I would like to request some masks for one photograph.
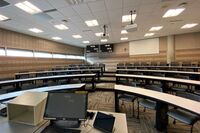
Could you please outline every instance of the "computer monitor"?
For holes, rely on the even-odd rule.
[[[45,119],[56,120],[85,120],[87,116],[87,94],[73,93],[65,93],[49,92],[46,105],[44,116]]]

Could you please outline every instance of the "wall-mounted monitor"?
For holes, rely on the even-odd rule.
[[[113,51],[113,44],[102,44],[104,45],[100,45],[100,52],[105,53],[103,52],[108,53],[114,52]]]
[[[86,53],[98,53],[99,51],[99,45],[88,45],[86,48]]]

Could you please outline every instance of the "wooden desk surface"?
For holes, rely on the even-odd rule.
[[[142,68],[146,67],[147,68],[154,68],[152,67],[159,68],[177,68],[190,69],[200,69],[200,67],[196,66],[129,66],[131,67],[135,67]],[[126,67],[128,66],[123,66]]]
[[[77,88],[81,88],[86,84],[66,84],[68,85],[63,85],[51,86],[43,87],[32,89],[21,91],[14,92],[3,94],[0,95],[0,101],[7,100],[5,99],[10,99],[18,96],[24,93],[25,92],[47,92],[51,91],[64,90]]]
[[[117,90],[131,93],[139,95],[144,96],[151,98],[168,103],[172,105],[174,105],[178,107],[180,107],[187,110],[199,115],[200,115],[200,102],[199,102],[192,100],[188,99],[173,95],[165,93],[149,90],[138,87],[133,87],[121,85],[115,85],[115,90]]]
[[[100,112],[107,114],[109,114],[113,115],[116,119],[115,118],[114,129],[114,133],[128,133],[127,122],[126,118],[126,114],[122,113],[109,112],[103,111],[99,111]],[[90,127],[88,126],[87,128],[83,127],[81,127],[81,131],[82,129],[81,133],[88,133],[86,132],[90,131],[90,133],[102,133],[102,132],[92,127]],[[93,124],[95,120],[96,115],[98,111],[95,111],[97,110],[89,110],[87,111],[95,112],[95,115],[93,119],[89,121],[89,124],[92,125],[93,125]]]
[[[166,77],[153,76],[141,75],[124,74],[117,74],[114,76],[119,77],[127,77],[132,78],[130,77],[135,78],[139,78],[148,79],[152,80],[150,79],[155,80],[163,81],[172,82],[176,82],[185,84],[198,85],[198,86],[200,85],[200,81],[195,80],[183,79],[174,78]]]
[[[48,127],[49,122],[47,121],[42,122],[42,123],[37,126],[34,126],[26,125],[18,123],[10,122],[4,117],[0,117],[0,128],[3,133],[40,133],[42,128],[43,130],[47,125]],[[114,133],[128,133],[127,123],[126,116],[125,114],[121,113],[108,112],[104,111],[99,111],[108,114],[112,114],[116,119],[115,118],[114,129]],[[102,132],[94,128],[93,127],[92,124],[93,125],[97,112],[96,110],[87,110],[90,111],[95,112],[95,115],[93,119],[88,121],[90,122],[89,123],[92,127],[89,126],[86,127],[82,126],[78,129],[81,129],[81,133],[102,133]]]
[[[74,74],[72,75],[62,75],[50,76],[38,77],[30,78],[22,79],[8,80],[4,81],[0,81],[0,85],[3,84],[14,83],[28,81],[40,80],[51,79],[64,78],[68,78],[72,77],[70,78],[77,77],[91,77],[97,75],[95,74]]]
[[[124,71],[139,72],[150,72],[165,73],[169,73],[184,74],[189,74],[196,75],[200,75],[200,72],[196,72],[182,71],[178,71],[164,70],[153,70],[139,69],[117,69],[117,71]]]
[[[36,74],[49,73],[53,73],[66,72],[77,72],[90,71],[101,71],[101,69],[77,69],[73,70],[61,70],[47,71],[43,71],[31,72],[19,73],[15,73],[15,75],[21,75],[32,74]]]

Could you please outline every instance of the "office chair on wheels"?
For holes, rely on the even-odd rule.
[[[156,110],[156,101],[155,101],[148,99],[140,98],[142,99],[138,99],[138,105],[137,110],[138,108],[138,113],[137,117],[139,120],[139,106],[143,106],[144,108],[144,113],[146,109],[146,108],[154,110]],[[163,90],[160,86],[152,85],[147,85],[146,84],[145,89],[153,90],[154,91],[163,92]]]
[[[197,115],[189,112],[179,108],[174,107],[176,108],[174,108],[169,110],[167,113],[168,116],[174,119],[173,124],[176,124],[176,120],[177,120],[186,124],[191,125],[191,127],[190,132],[192,133],[193,131],[193,126],[200,118],[200,116]],[[200,102],[200,97],[199,95],[191,94],[193,93],[184,92],[178,91],[180,92],[176,92],[177,97],[178,96],[192,100],[194,100]]]

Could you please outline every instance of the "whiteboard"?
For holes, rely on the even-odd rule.
[[[135,55],[150,54],[159,54],[159,38],[155,38],[151,39],[147,39],[145,40],[133,41],[129,42],[129,55]]]

